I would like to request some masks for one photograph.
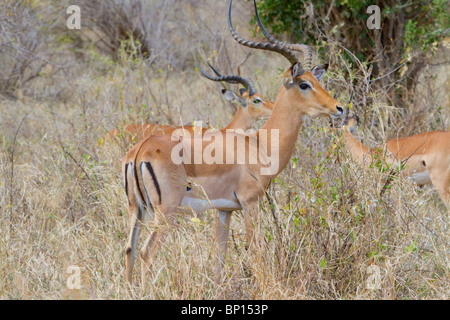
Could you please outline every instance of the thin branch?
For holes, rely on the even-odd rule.
[[[14,198],[14,167],[15,159],[16,141],[21,127],[25,120],[31,112],[28,112],[22,119],[15,133],[12,145],[12,148],[10,156],[11,169],[10,174],[10,203],[9,218],[9,222],[11,228],[12,218],[12,214]]]

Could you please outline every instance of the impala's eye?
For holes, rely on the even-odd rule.
[[[305,83],[300,83],[302,84],[299,84],[300,89],[305,90],[306,90],[311,87],[309,85]]]
[[[255,104],[258,104],[262,102],[262,100],[257,98],[252,101],[254,105]]]

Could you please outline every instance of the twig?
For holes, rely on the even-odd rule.
[[[16,144],[17,137],[21,127],[25,120],[31,112],[28,112],[22,119],[15,133],[12,145],[12,148],[10,158],[11,165],[10,184],[10,201],[9,206],[10,204],[9,217],[9,224],[11,228],[12,219],[12,215],[14,196],[14,159]]]
[[[249,52],[242,61],[242,62],[238,64],[237,69],[238,75],[241,75],[241,73],[240,69],[245,63],[252,54],[252,52]]]
[[[56,64],[47,59],[40,56],[28,50],[21,47],[14,46],[7,44],[2,44],[3,46],[19,51],[42,61],[53,66],[54,67],[63,69],[71,67],[71,66],[73,63],[73,61],[68,62],[64,65],[62,65]]]
[[[281,248],[284,248],[280,226],[279,228],[278,218],[275,213],[274,206],[272,199],[266,189],[265,194],[268,200],[271,211],[278,233],[278,237],[280,242]],[[276,248],[276,253],[279,264],[280,262],[280,258],[278,250],[278,248]]]

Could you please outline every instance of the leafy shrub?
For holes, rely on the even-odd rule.
[[[266,25],[271,26],[274,33],[281,33],[286,32],[292,40],[303,42],[310,44],[326,45],[336,40],[352,52],[359,60],[372,62],[373,66],[372,74],[374,78],[380,77],[378,82],[381,87],[386,87],[390,84],[399,80],[403,81],[402,85],[409,89],[413,88],[415,84],[414,80],[420,70],[424,65],[423,53],[432,52],[438,45],[443,36],[449,33],[449,18],[447,8],[447,2],[442,0],[427,0],[400,2],[394,0],[380,1],[367,0],[359,1],[354,0],[312,1],[300,0],[296,1],[284,0],[260,0],[258,4],[261,18]],[[370,5],[378,5],[381,10],[381,30],[371,30],[365,25],[370,14],[365,12]],[[391,100],[404,99],[403,91],[394,86],[389,91]],[[354,62],[354,58],[347,54],[347,58],[350,62]],[[325,45],[321,50],[329,50]]]

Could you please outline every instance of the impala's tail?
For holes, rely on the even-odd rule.
[[[124,169],[129,173],[125,176],[125,187],[127,191],[127,196],[132,206],[138,206],[140,214],[139,219],[147,219],[149,214],[150,219],[153,219],[155,205],[161,205],[161,191],[158,180],[157,178],[150,159],[146,159],[142,155],[146,152],[143,150],[144,142],[142,142],[138,147],[130,162],[124,165],[129,166],[128,170]]]

